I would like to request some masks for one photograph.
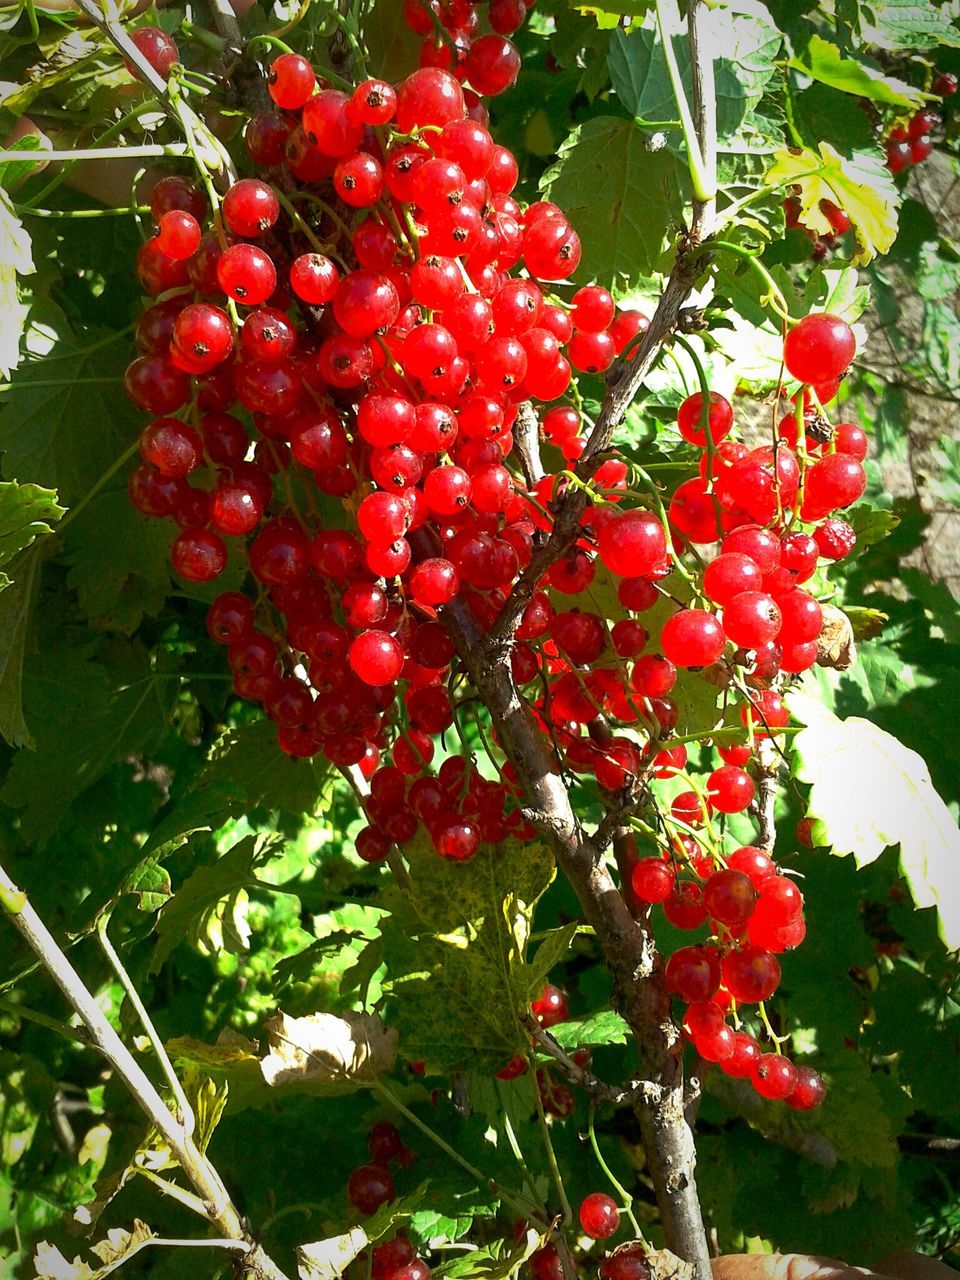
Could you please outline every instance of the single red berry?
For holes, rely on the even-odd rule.
[[[357,676],[367,685],[380,686],[392,684],[398,677],[403,667],[403,648],[396,639],[384,631],[368,630],[357,636],[350,646],[349,655],[350,666]]]
[[[658,858],[645,858],[634,864],[631,875],[631,884],[634,892],[641,901],[649,903],[664,902],[674,890],[677,877],[672,867]]]
[[[308,60],[300,55],[293,53],[284,53],[275,58],[271,64],[268,75],[268,89],[270,96],[277,105],[285,110],[295,111],[304,106],[313,93],[316,83],[316,76]]]
[[[690,668],[709,666],[721,658],[725,645],[724,627],[714,615],[700,609],[684,609],[671,616],[664,625],[661,637],[661,645],[665,656],[677,667]]]
[[[604,524],[598,536],[599,556],[609,570],[623,577],[642,577],[659,568],[666,554],[666,536],[661,521],[650,512],[632,511],[611,519]]]
[[[711,806],[716,811],[729,814],[743,812],[752,803],[755,793],[755,785],[750,775],[737,766],[726,764],[713,771],[707,779],[707,796]]]
[[[531,1012],[542,1027],[548,1028],[566,1020],[569,1015],[567,999],[564,993],[557,987],[551,984],[546,984],[537,1000],[531,1002]]]
[[[790,375],[805,384],[817,384],[842,375],[853,360],[856,350],[856,340],[848,323],[840,317],[831,314],[815,313],[805,317],[788,333],[784,343],[784,363]]]
[[[685,399],[678,410],[677,421],[680,434],[688,443],[704,448],[707,442],[707,432],[715,445],[726,438],[733,426],[733,407],[726,398],[717,392],[710,392],[707,424],[704,428],[704,400],[701,392],[696,392]]]
[[[668,987],[671,991],[689,1003],[710,1001],[719,988],[721,977],[721,961],[717,952],[704,946],[693,946],[679,949],[667,961],[665,976]]]
[[[366,1216],[372,1214],[382,1205],[395,1198],[396,1193],[392,1177],[388,1169],[380,1164],[368,1164],[360,1167],[351,1174],[347,1183],[347,1197],[358,1211]]]
[[[227,561],[227,550],[221,539],[215,534],[205,529],[186,529],[174,541],[171,548],[171,561],[176,572],[190,581],[204,582],[213,580],[224,571]]]
[[[620,1224],[620,1213],[615,1201],[604,1193],[597,1192],[587,1195],[581,1203],[579,1210],[579,1219],[584,1232],[593,1239],[605,1239],[615,1234]]]
[[[797,1086],[798,1082],[797,1070],[791,1061],[778,1053],[762,1054],[754,1069],[751,1081],[755,1089],[762,1097],[771,1100],[781,1100],[787,1098]]]
[[[181,60],[179,50],[173,38],[159,28],[146,25],[130,33],[130,39],[153,69],[164,79],[168,78],[172,67]],[[136,74],[128,61],[127,67],[132,74]]]
[[[759,947],[751,945],[739,951],[730,952],[723,961],[722,972],[724,986],[739,1003],[757,1003],[769,999],[779,986],[781,975],[780,966],[774,955]]]
[[[793,1109],[799,1111],[807,1111],[812,1110],[820,1106],[826,1096],[826,1087],[820,1074],[808,1066],[797,1065],[796,1070],[796,1082],[792,1090],[785,1098],[786,1104]]]

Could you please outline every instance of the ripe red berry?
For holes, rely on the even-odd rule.
[[[623,577],[635,577],[644,576],[659,568],[666,554],[666,537],[661,521],[650,512],[632,511],[615,517],[603,525],[598,536],[599,556],[609,570]]]
[[[227,226],[237,235],[249,238],[256,238],[271,228],[278,220],[280,208],[278,198],[269,185],[258,179],[241,179],[230,187],[223,198],[222,213]]]
[[[668,959],[665,971],[666,982],[671,991],[689,1003],[708,1001],[715,995],[720,985],[721,973],[721,960],[715,950],[702,946],[680,948]]]
[[[755,793],[755,786],[752,778],[743,770],[733,765],[727,764],[713,771],[707,779],[707,794],[711,807],[716,811],[729,814],[742,812],[752,803]]]
[[[756,891],[747,876],[739,871],[728,869],[716,872],[708,879],[703,889],[703,904],[710,915],[736,933],[741,931],[753,913],[756,900]]]
[[[708,666],[717,661],[722,655],[725,645],[724,627],[714,615],[698,609],[684,609],[673,615],[665,623],[661,637],[661,644],[665,656],[677,667],[692,668]]]
[[[790,375],[805,384],[817,384],[842,375],[852,362],[856,349],[856,340],[848,323],[840,317],[830,314],[816,313],[804,317],[788,334],[784,343],[784,362]]]
[[[793,1109],[799,1111],[806,1111],[815,1109],[822,1103],[826,1094],[826,1087],[820,1074],[808,1066],[799,1065],[795,1067],[796,1073],[796,1081],[792,1090],[785,1098],[786,1104]]]
[[[227,554],[225,545],[217,535],[205,529],[186,529],[176,538],[171,547],[171,558],[174,569],[183,577],[191,581],[202,582],[211,581],[220,575],[226,566]]]
[[[531,1012],[541,1026],[547,1028],[564,1021],[568,1018],[569,1014],[567,999],[564,993],[557,987],[551,984],[546,984],[537,1000],[533,1001],[531,1005]]]
[[[180,61],[179,49],[173,38],[159,28],[146,25],[130,33],[131,40],[146,60],[162,78],[167,79],[173,66]],[[127,63],[127,68],[133,72],[133,68]]]
[[[701,448],[705,447],[708,433],[714,444],[718,444],[727,437],[733,425],[733,410],[729,401],[717,392],[710,392],[709,401],[708,422],[705,430],[703,423],[703,396],[701,392],[696,392],[685,399],[678,410],[677,421],[679,431],[684,440]]]
[[[634,864],[631,875],[631,885],[636,896],[644,902],[651,903],[664,902],[674,890],[676,878],[673,868],[659,858],[645,858]]]
[[[615,1201],[606,1193],[594,1192],[585,1197],[579,1208],[579,1219],[584,1232],[593,1239],[605,1239],[615,1234],[620,1224],[620,1214]]]
[[[285,110],[294,111],[302,107],[313,93],[316,83],[316,76],[306,58],[294,53],[284,53],[275,58],[271,64],[268,75],[268,89],[270,96],[277,105]]]
[[[394,1199],[396,1192],[391,1174],[385,1166],[378,1164],[368,1164],[360,1167],[351,1174],[347,1183],[347,1195],[349,1200],[360,1213],[367,1215],[374,1213],[382,1204]]]
[[[723,960],[722,973],[724,986],[739,1003],[757,1003],[769,999],[779,986],[781,974],[780,967],[774,955],[759,947],[752,945],[730,953]]]
[[[797,1071],[792,1062],[780,1054],[762,1054],[754,1069],[752,1079],[753,1086],[760,1095],[770,1100],[781,1100],[787,1098],[798,1085]]]

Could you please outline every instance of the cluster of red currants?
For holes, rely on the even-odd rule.
[[[617,311],[611,294],[595,284],[565,291],[580,259],[580,240],[559,207],[544,201],[523,209],[511,194],[518,176],[515,158],[491,139],[482,102],[439,66],[424,66],[398,85],[367,79],[350,95],[325,86],[305,59],[288,52],[270,67],[274,109],[251,119],[244,135],[248,157],[260,176],[238,180],[212,210],[197,187],[178,176],[162,179],[150,199],[158,230],[137,257],[141,285],[155,299],[136,327],[141,354],[125,373],[130,398],[152,418],[141,433],[142,462],[130,477],[130,497],[144,515],[175,520],[172,565],[188,581],[211,582],[224,573],[231,539],[246,557],[256,590],[221,592],[208,611],[208,633],[226,649],[237,695],[263,704],[285,752],[358,768],[370,785],[358,855],[375,863],[425,830],[439,855],[459,862],[510,836],[528,836],[513,767],[490,748],[500,779],[485,779],[464,754],[450,753],[432,769],[438,740],[455,722],[455,650],[443,618],[454,602],[488,633],[552,522],[572,465],[584,450],[584,419],[563,397],[577,372],[603,373],[646,327],[641,312]],[[735,814],[754,799],[750,743],[785,726],[788,717],[773,681],[813,664],[823,617],[816,599],[802,588],[821,560],[845,556],[855,541],[849,524],[829,515],[863,493],[866,437],[850,422],[829,427],[822,412],[854,355],[854,334],[838,317],[812,314],[791,329],[783,348],[786,369],[802,386],[773,446],[752,449],[731,439],[733,408],[721,395],[689,397],[677,417],[682,438],[704,450],[699,473],[672,494],[667,521],[642,507],[623,511],[628,465],[615,455],[596,469],[579,539],[537,582],[515,633],[510,666],[560,769],[592,775],[607,794],[683,770],[687,749],[668,740],[679,715],[671,694],[681,669],[740,669],[748,689],[741,708],[745,742],[726,746],[705,790],[676,797],[670,816],[693,832],[710,810]],[[716,910],[730,866],[708,868],[692,835],[666,840],[668,860],[639,863],[632,888],[640,900],[712,920],[725,964],[755,944]],[[668,598],[660,584],[689,544],[721,543],[690,603],[669,617],[658,639],[635,617]],[[515,425],[526,401],[540,402],[545,456],[556,451],[556,470],[529,488],[513,461]],[[616,577],[624,616],[615,622],[575,605],[602,566]],[[475,88],[496,91],[468,66],[484,35],[463,59]]]
[[[633,1240],[622,1244],[598,1260],[598,1280],[650,1280],[651,1270],[645,1249],[641,1241]],[[585,1235],[594,1240],[607,1240],[620,1229],[621,1215],[615,1200],[606,1193],[592,1192],[581,1201],[578,1212],[579,1223]],[[529,1263],[532,1280],[563,1280],[564,1272],[559,1252],[554,1244],[548,1243],[531,1256]]]
[[[347,1181],[347,1197],[353,1207],[366,1218],[397,1197],[390,1164],[396,1160],[403,1168],[409,1168],[415,1158],[413,1152],[403,1144],[400,1133],[390,1122],[380,1122],[372,1126],[367,1136],[367,1145],[371,1160],[353,1171]],[[369,1256],[364,1252],[359,1255],[360,1274],[373,1280],[429,1280],[431,1272],[429,1265],[419,1257],[407,1237],[401,1233],[372,1247]]]
[[[819,235],[806,227],[801,218],[801,201],[799,197],[799,188],[794,186],[783,202],[786,228],[803,231],[811,242],[811,257],[815,260],[819,260],[826,256],[852,228],[852,221],[844,209],[831,200],[824,198],[819,201],[819,209],[830,225],[830,231]]]
[[[145,291],[157,298],[136,327],[141,354],[126,370],[127,392],[153,419],[141,433],[142,462],[130,479],[131,500],[146,516],[172,517],[181,528],[172,545],[173,567],[189,581],[211,581],[226,569],[228,540],[243,540],[258,594],[222,593],[208,613],[209,634],[227,648],[237,694],[263,703],[287,752],[304,757],[322,751],[338,766],[359,766],[370,781],[369,826],[357,841],[361,857],[375,862],[426,825],[443,857],[469,858],[482,842],[524,833],[507,769],[500,784],[485,780],[456,754],[428,777],[436,737],[454,722],[446,682],[455,653],[437,612],[462,593],[486,627],[533,552],[536,511],[506,464],[519,403],[555,399],[570,387],[572,369],[604,370],[645,323],[638,312],[616,314],[610,293],[593,285],[576,290],[569,304],[548,300],[537,281],[563,281],[579,263],[579,239],[559,209],[545,201],[522,211],[509,193],[517,179],[516,162],[468,112],[458,81],[440,69],[420,69],[398,87],[367,80],[351,97],[319,86],[309,62],[287,53],[273,63],[270,90],[280,110],[251,120],[245,139],[249,155],[268,177],[238,180],[213,212],[198,189],[178,176],[161,180],[151,197],[158,233],[139,251],[138,272]],[[518,678],[533,679],[540,659],[524,644],[515,658]],[[580,447],[573,410],[561,410],[566,457]],[[507,274],[522,261],[525,277]],[[617,463],[606,480],[625,474]]]
[[[491,0],[482,6],[477,0],[404,0],[403,15],[406,25],[423,38],[420,55],[420,67],[439,67],[471,85],[478,95],[493,96],[507,89],[516,81],[520,68],[520,54],[508,37],[520,28],[536,0]],[[485,16],[490,32],[481,34],[481,15]]]
[[[723,869],[701,854],[690,859],[691,869],[699,878],[676,883],[672,871],[663,876],[664,862],[657,858],[638,861],[633,872],[633,890],[643,902],[663,902],[666,916],[676,927],[693,930],[707,921],[712,935],[709,942],[678,949],[667,962],[666,979],[670,990],[687,1004],[681,1028],[700,1056],[734,1078],[750,1079],[756,1091],[769,1100],[785,1100],[794,1110],[813,1110],[823,1099],[825,1091],[821,1076],[808,1066],[796,1065],[780,1052],[763,1053],[755,1037],[730,1026],[726,1018],[732,1008],[759,1004],[774,995],[782,977],[777,955],[800,944],[805,934],[802,894],[793,881],[780,873],[767,853],[752,846],[743,846],[726,855]]]
[[[933,151],[932,135],[941,127],[941,117],[933,110],[925,109],[914,114],[905,125],[897,125],[890,132],[885,142],[886,164],[891,173],[898,174],[911,167],[923,163]]]

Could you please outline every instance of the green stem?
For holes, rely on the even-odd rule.
[[[88,209],[71,211],[50,209],[35,207],[14,205],[16,212],[22,217],[35,217],[49,219],[86,219],[125,216],[140,216],[152,212],[149,205],[118,208]]]
[[[626,1214],[637,1239],[649,1250],[648,1246],[632,1208],[633,1199],[616,1177],[606,1162],[600,1150],[595,1131],[595,1117],[597,1106],[594,1101],[590,1106],[588,1117],[588,1137],[596,1159],[606,1177],[621,1197],[623,1210]]]
[[[0,997],[0,1011],[8,1013],[14,1017],[37,1024],[57,1033],[58,1035],[84,1045],[89,1045],[89,1038],[82,1029],[70,1026],[44,1013],[22,1005],[15,1001]]]
[[[68,150],[55,149],[39,151],[9,150],[0,150],[0,164],[12,161],[21,163],[25,161],[46,162],[71,162],[87,160],[125,159],[129,157],[156,157],[170,155],[181,156],[185,153],[182,144],[171,143],[169,144],[146,144],[101,148],[87,148]]]
[[[716,177],[705,160],[683,84],[672,41],[674,35],[679,33],[681,25],[679,9],[676,0],[656,0],[656,19],[661,42],[677,106],[688,157],[688,163],[694,195],[699,202],[708,203],[716,197]]]
[[[158,109],[156,103],[151,100],[139,105],[105,130],[96,141],[100,144],[120,135],[123,131],[143,114],[156,113]],[[30,206],[35,206],[45,199],[62,183],[72,170],[78,158],[77,153],[71,152],[70,158],[53,178],[38,192],[25,203]]]
[[[142,1000],[125,967],[107,935],[108,916],[104,915],[97,922],[98,939],[102,948],[142,1026],[159,1061],[177,1104],[178,1110],[177,1120],[188,1136],[192,1134],[196,1126],[195,1116],[171,1061]]]
[[[510,1205],[525,1218],[532,1212],[538,1212],[536,1206],[517,1196],[496,1182],[467,1160],[400,1100],[382,1080],[372,1085],[372,1091],[378,1094],[399,1112],[452,1160],[478,1180],[481,1185],[488,1187],[496,1193],[503,1202]]]
[[[789,313],[786,300],[779,286],[757,255],[742,246],[725,241],[713,241],[711,247],[716,250],[726,251],[746,262],[757,272],[768,288],[768,293],[760,299],[761,305],[767,305],[787,324],[794,325],[799,322]]]
[[[564,1186],[562,1176],[550,1136],[539,1086],[535,1079],[534,1084],[534,1091],[539,1125],[543,1139],[545,1151],[552,1178],[560,1201],[562,1213],[562,1222],[565,1227],[571,1222],[573,1217],[571,1207]]]
[[[139,440],[127,449],[95,483],[84,496],[66,515],[60,522],[58,526],[58,531],[62,532],[83,510],[88,504],[104,487],[115,474],[122,469],[129,460],[136,455],[139,450]]]
[[[135,1164],[136,1172],[158,1187],[164,1195],[176,1200],[193,1212],[204,1218],[208,1218],[207,1211],[200,1197],[159,1176],[151,1170]]]
[[[222,54],[228,47],[227,40],[213,32],[198,26],[188,19],[184,18],[181,22],[180,30],[186,38],[216,53]]]

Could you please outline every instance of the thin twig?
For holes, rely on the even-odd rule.
[[[208,1219],[227,1240],[243,1239],[252,1242],[246,1265],[256,1280],[288,1280],[259,1244],[253,1243],[247,1225],[232,1201],[217,1171],[165,1105],[161,1095],[117,1033],[55,939],[27,898],[0,866],[0,905],[10,921],[30,947],[87,1029],[92,1045],[102,1053],[148,1119],[166,1141],[183,1171],[202,1199]]]
[[[108,917],[104,914],[97,923],[97,935],[104,952],[149,1039],[178,1106],[177,1118],[186,1135],[191,1135],[195,1129],[195,1116],[171,1061],[141,998],[107,933]]]

